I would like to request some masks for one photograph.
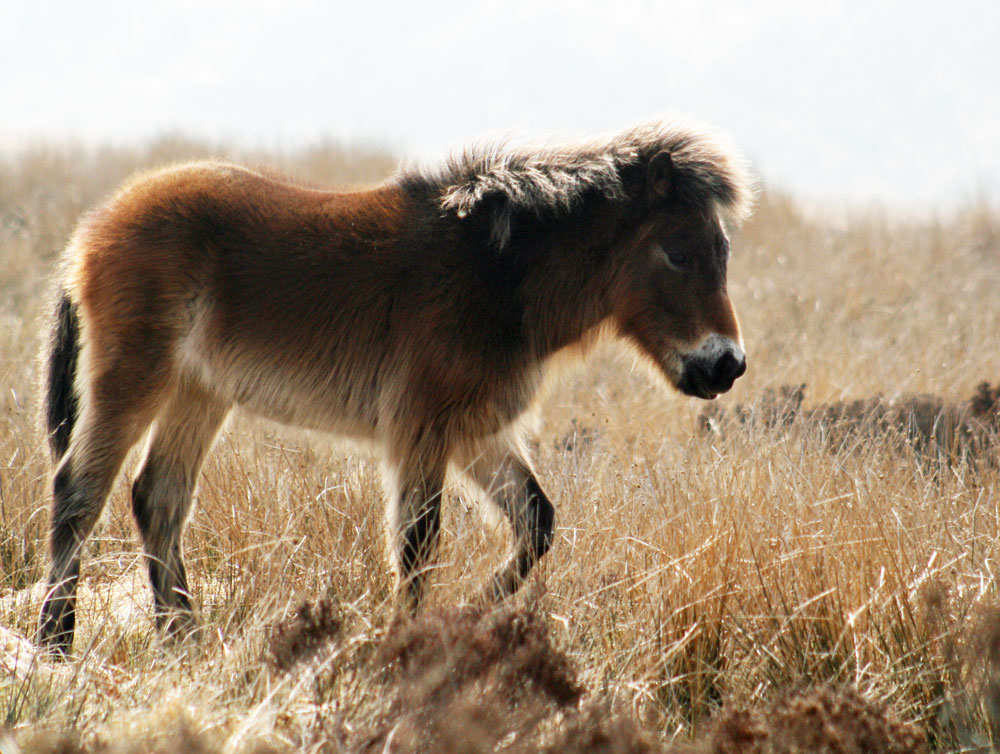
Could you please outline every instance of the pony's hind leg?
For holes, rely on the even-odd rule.
[[[154,597],[154,610],[158,626],[168,634],[177,634],[194,623],[182,551],[183,530],[190,510],[197,477],[207,452],[230,408],[191,383],[183,383],[160,412],[154,425],[140,471],[132,487],[132,509],[141,534],[147,559],[148,573]]]
[[[80,572],[81,552],[100,515],[113,483],[128,451],[139,439],[151,421],[155,411],[149,392],[139,400],[134,393],[131,399],[123,400],[121,391],[105,381],[95,386],[92,397],[85,403],[68,449],[59,464],[53,479],[53,496],[50,538],[50,562],[47,591],[40,615],[38,639],[41,644],[65,655],[71,647],[75,628],[76,590]]]
[[[480,447],[465,460],[462,470],[508,518],[513,529],[514,543],[510,558],[493,577],[487,588],[487,598],[497,601],[503,600],[518,590],[531,570],[551,547],[554,528],[554,507],[540,487],[524,454],[515,442],[498,439],[496,443]]]

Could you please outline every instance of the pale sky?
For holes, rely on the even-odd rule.
[[[0,148],[38,141],[133,142],[170,131],[251,145],[298,147],[327,137],[386,146],[401,155],[429,159],[485,134],[578,136],[621,128],[672,111],[712,124],[743,149],[766,181],[804,198],[901,207],[954,207],[985,195],[1000,204],[1000,3],[995,0],[785,0],[686,2],[563,0],[379,2],[148,0],[144,2],[2,0],[0,15]]]

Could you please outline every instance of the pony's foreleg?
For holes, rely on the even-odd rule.
[[[427,564],[436,547],[441,525],[441,496],[446,464],[437,452],[431,457],[415,454],[404,456],[397,461],[387,463],[386,481],[389,495],[388,520],[389,545],[397,578],[397,604],[405,610],[415,610],[422,598]]]
[[[132,487],[132,509],[141,534],[147,558],[148,573],[154,596],[154,612],[158,626],[169,635],[179,634],[193,625],[193,616],[182,551],[183,530],[190,511],[196,480],[206,454],[228,412],[228,406],[213,399],[198,387],[187,383],[179,389],[161,411],[155,423],[141,469]]]
[[[522,452],[514,447],[500,446],[482,450],[466,463],[463,470],[486,494],[489,499],[500,508],[511,523],[514,535],[514,544],[510,558],[494,576],[487,588],[487,596],[495,601],[500,601],[517,591],[531,570],[552,546],[555,508],[543,492]]]

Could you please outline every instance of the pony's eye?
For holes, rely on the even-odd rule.
[[[683,268],[687,266],[689,259],[687,255],[682,252],[674,250],[667,250],[667,257],[670,264],[678,268]]]
[[[685,269],[689,266],[690,258],[686,253],[679,249],[673,248],[667,248],[660,244],[656,244],[654,248],[659,257],[667,263],[671,267],[677,270],[681,270]]]

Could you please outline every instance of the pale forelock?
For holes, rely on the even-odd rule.
[[[715,134],[703,128],[686,125],[676,120],[650,122],[602,139],[575,144],[510,147],[504,140],[475,145],[454,155],[438,168],[405,168],[398,178],[404,186],[419,187],[435,196],[442,210],[467,218],[488,202],[492,206],[491,239],[500,249],[509,241],[512,219],[517,212],[527,212],[539,217],[567,215],[580,205],[587,193],[597,193],[612,201],[628,201],[622,179],[622,168],[647,161],[659,151],[669,151],[672,157],[674,192],[692,205],[711,206],[736,223],[748,215],[756,189],[744,159]]]

